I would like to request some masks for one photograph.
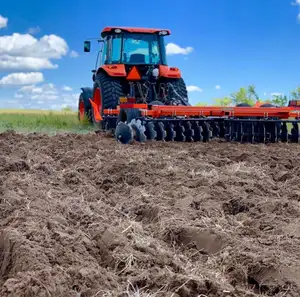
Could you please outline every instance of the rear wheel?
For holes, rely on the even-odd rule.
[[[167,83],[171,83],[174,89],[172,92],[172,87],[170,90],[169,88],[168,98],[169,100],[176,99],[180,99],[180,105],[182,105],[186,106],[190,105],[188,101],[188,94],[185,82],[183,82],[185,81],[181,78],[177,79],[168,79]]]
[[[102,115],[104,109],[116,109],[119,103],[119,98],[124,96],[122,85],[120,79],[111,77],[104,72],[100,72],[95,78],[93,94],[93,102],[95,103],[97,110],[93,110],[92,115],[92,119],[94,123],[98,123],[97,116],[97,112],[98,112]]]

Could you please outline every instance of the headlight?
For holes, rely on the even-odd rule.
[[[121,33],[121,29],[115,29],[115,33]]]

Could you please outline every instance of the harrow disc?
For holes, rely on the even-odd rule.
[[[156,140],[164,141],[167,135],[167,133],[165,129],[164,124],[161,122],[156,122],[155,126],[157,135]]]
[[[184,127],[185,125],[185,132],[184,132],[186,139],[187,142],[193,142],[194,140],[194,130],[192,129],[192,125],[190,121],[186,121]]]
[[[174,124],[171,122],[167,123],[165,123],[166,131],[166,136],[165,140],[168,141],[174,141],[176,137],[176,133],[174,129]]]
[[[145,134],[148,140],[155,140],[157,137],[157,132],[156,132],[154,123],[150,121],[151,122],[146,123],[145,128]]]
[[[143,126],[141,120],[132,119],[130,123],[129,124],[130,127],[132,128],[133,132],[134,139],[139,142],[144,142],[148,139],[147,138],[145,134],[146,129],[144,125]]]
[[[115,137],[117,140],[118,141],[124,144],[129,144],[133,142],[134,138],[133,131],[131,127],[125,123],[123,122],[119,122],[116,128],[115,133]]]
[[[203,134],[202,136],[203,130],[202,126],[200,126],[198,121],[194,121],[196,122],[193,122],[192,127],[194,131],[194,140],[195,142],[202,141],[203,139]]]
[[[184,142],[186,141],[186,137],[184,131],[185,133],[185,129],[181,122],[177,122],[176,124],[175,122],[175,128],[176,134],[175,141],[180,142]]]

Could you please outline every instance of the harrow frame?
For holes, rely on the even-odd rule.
[[[300,108],[294,107],[224,107],[220,106],[212,107],[182,106],[151,105],[134,103],[134,98],[128,99],[126,103],[123,97],[121,104],[115,109],[104,109],[101,118],[101,128],[105,131],[113,131],[114,135],[118,141],[126,144],[131,143],[135,140],[140,142],[144,142],[148,140],[190,142],[198,141],[207,142],[214,138],[221,138],[227,141],[232,141],[256,143],[266,143],[287,142],[300,143]]]

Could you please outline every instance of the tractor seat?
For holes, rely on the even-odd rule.
[[[128,62],[135,64],[135,63],[142,64],[146,64],[145,57],[145,55],[141,54],[132,54],[130,57],[130,61]]]

